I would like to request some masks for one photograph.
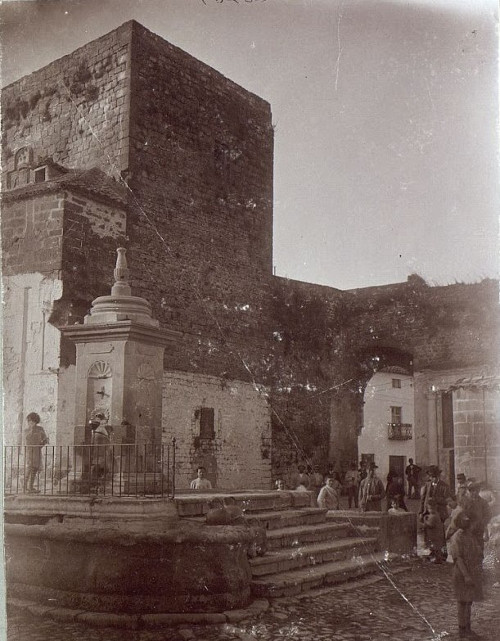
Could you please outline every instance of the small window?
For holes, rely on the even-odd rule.
[[[401,424],[402,422],[402,407],[400,406],[391,406],[391,423],[396,424]]]
[[[37,183],[45,182],[46,180],[46,170],[45,166],[40,168],[34,170],[34,182]]]
[[[400,389],[401,387],[401,379],[395,378],[393,378],[392,381],[392,388],[396,388]]]
[[[214,408],[201,407],[200,416],[200,438],[205,439],[215,439],[214,409]]]

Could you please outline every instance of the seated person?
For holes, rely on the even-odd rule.
[[[203,466],[197,467],[197,477],[192,481],[190,485],[190,489],[197,490],[207,490],[212,489],[212,485],[210,481],[206,477],[205,479],[206,470]]]

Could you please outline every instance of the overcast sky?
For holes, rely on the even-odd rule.
[[[411,273],[418,273],[432,283],[469,282],[498,274],[498,89],[497,0],[392,0],[189,0],[5,0],[2,9],[2,81],[4,85],[56,59],[132,18],[271,103],[275,130],[274,201],[274,262],[277,274],[345,289],[402,281]]]

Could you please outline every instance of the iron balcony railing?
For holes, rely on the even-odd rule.
[[[4,446],[4,494],[8,495],[26,493],[34,493],[46,495],[91,495],[100,494],[110,496],[147,496],[173,498],[175,494],[175,439],[169,444],[122,445],[124,444],[91,445]]]
[[[388,440],[411,440],[413,437],[412,428],[412,424],[406,423],[388,423]]]

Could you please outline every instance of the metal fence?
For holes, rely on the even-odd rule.
[[[4,446],[4,495],[31,493],[46,495],[86,495],[171,497],[175,496],[175,438],[170,444],[121,445],[123,444],[90,445]]]

